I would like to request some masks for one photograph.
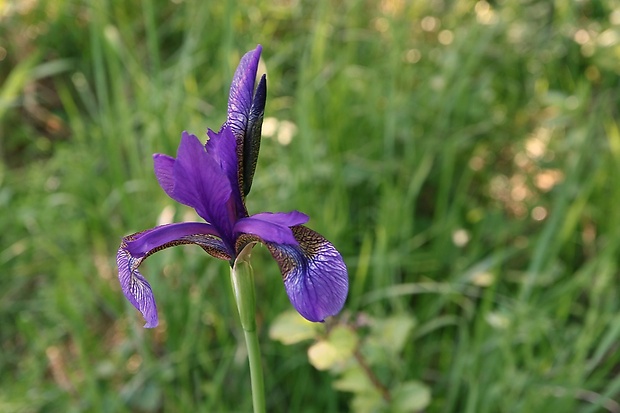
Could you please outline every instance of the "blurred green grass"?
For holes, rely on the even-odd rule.
[[[225,266],[192,247],[175,249],[152,256],[144,268],[157,296],[162,326],[143,331],[140,317],[125,301],[117,284],[114,256],[122,235],[154,226],[161,214],[187,220],[188,210],[167,198],[152,175],[152,152],[174,154],[183,129],[200,135],[224,121],[229,80],[241,54],[262,43],[269,90],[266,116],[297,126],[290,145],[277,131],[264,139],[256,177],[248,205],[250,211],[301,209],[312,217],[310,224],[340,248],[350,269],[351,291],[345,312],[379,317],[402,313],[412,314],[419,322],[403,354],[401,379],[420,379],[433,389],[429,412],[620,412],[618,250],[620,246],[620,132],[618,121],[620,86],[620,8],[614,1],[552,2],[523,1],[348,1],[206,2],[147,0],[132,3],[66,0],[53,2],[0,1],[0,412],[250,411],[249,379]],[[304,345],[285,347],[267,338],[268,324],[289,306],[275,263],[259,248],[255,262],[269,411],[308,412],[347,411],[349,396],[331,389],[332,377],[309,366]],[[376,374],[388,383],[387,369]]]

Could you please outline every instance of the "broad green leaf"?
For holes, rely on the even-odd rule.
[[[273,322],[270,328],[269,333],[270,338],[281,342],[286,345],[294,344],[306,340],[314,338],[323,327],[321,324],[309,322],[294,311],[286,311],[278,316]]]
[[[431,393],[429,387],[418,381],[410,381],[400,384],[392,393],[392,397],[391,412],[396,413],[406,413],[421,411],[427,407],[431,400]]]
[[[337,380],[333,383],[333,387],[337,390],[356,393],[360,393],[377,392],[377,391],[365,372],[360,366],[356,364],[344,371],[339,380]]]
[[[327,339],[320,341],[309,348],[308,355],[311,364],[320,370],[326,370],[337,364],[346,362],[352,355],[358,343],[358,338],[355,332],[350,328],[343,326],[336,326],[330,333]]]
[[[330,343],[326,341],[319,341],[311,346],[308,350],[308,357],[310,362],[313,366],[319,370],[326,370],[330,368],[338,361],[339,357],[337,348]]]
[[[355,331],[348,327],[342,326],[337,326],[332,329],[327,340],[335,347],[337,348],[339,353],[342,358],[347,358],[352,355],[356,348],[358,343],[358,337]]]
[[[352,411],[356,413],[374,413],[381,412],[385,411],[385,407],[386,403],[380,394],[375,388],[371,391],[362,393],[356,393],[351,402]]]

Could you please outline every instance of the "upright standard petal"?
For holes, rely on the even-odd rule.
[[[280,268],[287,293],[292,304],[301,315],[310,321],[317,322],[323,321],[326,317],[337,314],[343,308],[348,292],[348,278],[346,266],[340,254],[333,245],[318,233],[306,227],[299,225],[291,229],[299,245],[267,243],[267,247],[278,264]]]
[[[259,44],[256,49],[245,54],[239,63],[231,84],[228,105],[228,114],[226,124],[231,130],[236,138],[238,161],[238,177],[241,194],[243,198],[249,193],[256,167],[260,146],[261,132],[267,92],[266,75],[262,75],[255,93],[256,76],[262,48]]]
[[[237,185],[237,163],[236,144],[234,135],[229,127],[224,125],[221,130],[217,133],[209,129],[207,133],[209,139],[205,145],[207,153],[220,167],[229,180],[232,185]]]
[[[242,58],[235,72],[230,88],[228,104],[228,115],[226,124],[230,127],[233,133],[237,137],[245,135],[249,115],[252,104],[258,66],[262,49],[262,46],[258,45],[255,49],[246,53]]]
[[[174,170],[175,158],[164,154],[154,154],[153,157],[155,175],[161,187],[169,197],[180,203],[184,203],[182,201],[175,198],[174,193],[175,180],[174,179]]]
[[[241,192],[241,187],[238,180],[238,165],[236,147],[236,140],[232,132],[228,126],[224,125],[218,133],[208,129],[208,140],[205,146],[207,151],[207,155],[213,158],[214,162],[219,165],[223,172],[227,177],[231,187],[236,219],[247,216],[247,211],[242,198]]]
[[[194,208],[200,216],[215,227],[225,242],[229,245],[234,245],[232,238],[232,230],[236,217],[231,215],[229,208],[229,202],[232,192],[231,184],[221,166],[212,156],[208,155],[205,148],[196,136],[184,132],[178,149],[177,156],[174,166],[174,186],[173,191],[174,199]]]
[[[253,177],[255,172],[260,148],[262,128],[266,99],[266,77],[264,74],[260,80],[255,93],[250,110],[246,131],[243,142],[242,171],[242,189],[244,198],[249,193],[253,181]]]

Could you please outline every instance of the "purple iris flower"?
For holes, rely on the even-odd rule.
[[[310,218],[299,211],[273,213],[267,212],[249,215],[245,205],[245,198],[250,189],[257,161],[266,96],[266,79],[264,74],[255,89],[257,69],[262,49],[260,45],[243,56],[233,78],[229,95],[227,120],[218,133],[208,130],[208,141],[203,145],[196,136],[183,131],[176,158],[161,154],[154,154],[155,175],[162,189],[174,200],[193,208],[206,222],[188,222],[163,225],[124,237],[117,254],[120,284],[126,297],[142,314],[146,321],[145,327],[152,328],[158,325],[157,309],[151,287],[137,268],[148,256],[165,248],[183,244],[197,244],[213,257],[229,261],[232,267],[236,258],[246,246],[259,242],[264,244],[278,263],[289,299],[298,312],[308,320],[318,322],[338,313],[344,305],[348,290],[348,278],[346,266],[340,254],[333,245],[318,233],[302,225]]]

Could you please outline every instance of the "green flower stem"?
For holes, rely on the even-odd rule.
[[[255,312],[255,299],[253,269],[250,264],[250,256],[252,245],[248,245],[239,255],[235,261],[234,265],[231,269],[231,279],[236,302],[245,338],[248,354],[248,358],[250,370],[253,406],[254,413],[265,413],[266,409],[261,357],[257,332]]]

